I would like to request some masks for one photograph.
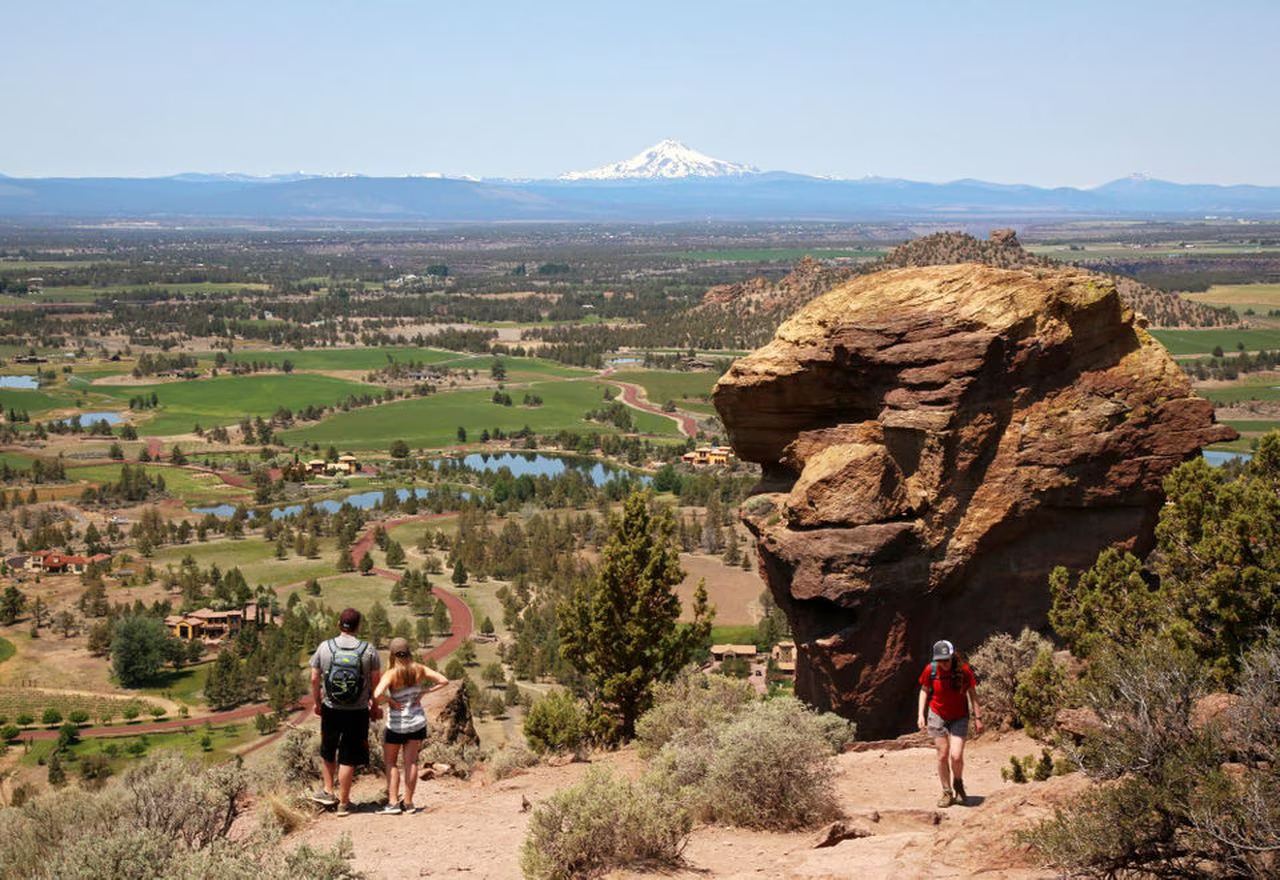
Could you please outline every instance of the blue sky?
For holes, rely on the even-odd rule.
[[[254,2],[8,0],[0,16],[6,36],[0,66],[5,125],[0,141],[0,172],[12,176],[153,176],[189,171],[312,172],[548,177],[629,157],[667,136],[717,158],[803,173],[1090,186],[1138,171],[1177,182],[1280,184],[1280,116],[1275,89],[1280,82],[1280,1],[1221,2],[922,0],[874,3],[736,0],[515,2],[260,0]]]

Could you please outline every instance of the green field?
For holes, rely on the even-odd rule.
[[[661,405],[669,400],[680,402],[685,400],[706,403],[700,399],[704,395],[709,396],[719,376],[713,371],[681,372],[645,370],[633,371],[619,371],[615,376],[618,380],[642,386],[650,402],[656,405]]]
[[[25,711],[35,718],[31,728],[42,728],[41,717],[44,710],[50,707],[58,709],[66,721],[72,711],[86,711],[94,723],[106,713],[118,720],[122,720],[124,708],[135,705],[141,712],[141,718],[150,719],[147,709],[153,704],[136,697],[120,697],[108,695],[93,695],[70,693],[61,690],[48,691],[37,688],[23,688],[3,686],[0,690],[0,715],[8,719],[8,723],[16,723],[16,716]]]
[[[204,428],[234,424],[246,416],[268,417],[282,405],[295,411],[308,405],[333,405],[353,394],[380,392],[377,388],[360,383],[323,376],[274,374],[232,376],[139,386],[104,387],[98,390],[125,406],[131,397],[156,393],[161,405],[150,419],[139,425],[140,433],[155,437],[190,432],[197,422]]]
[[[0,664],[14,656],[16,649],[12,642],[0,636]]]
[[[1273,380],[1269,382],[1256,380],[1219,388],[1197,388],[1196,393],[1200,396],[1212,401],[1216,404],[1233,403],[1251,400],[1280,400],[1280,384]]]
[[[34,417],[42,413],[69,405],[66,400],[52,395],[42,390],[31,390],[0,388],[0,405],[6,412],[10,409],[27,412]]]
[[[121,726],[119,735],[84,739],[70,747],[71,759],[64,765],[69,779],[77,773],[77,759],[101,752],[108,755],[113,772],[119,773],[133,760],[158,751],[176,751],[188,757],[199,758],[207,764],[216,764],[232,759],[232,749],[244,742],[258,736],[252,722],[207,726],[194,720],[189,726],[161,733],[130,734],[127,726]],[[25,766],[35,766],[48,759],[56,740],[37,740],[30,745],[30,750],[22,755],[21,763]],[[210,748],[205,749],[203,741],[207,734]]]
[[[179,567],[184,557],[190,555],[201,569],[206,569],[215,563],[223,573],[237,566],[251,588],[262,585],[272,589],[288,587],[299,588],[307,579],[326,577],[335,574],[335,546],[332,538],[320,539],[320,557],[315,559],[294,556],[291,550],[284,560],[275,558],[275,542],[266,542],[260,537],[252,537],[240,540],[223,540],[166,547],[156,552],[151,564],[159,571],[168,566]]]
[[[1243,343],[1246,351],[1255,352],[1263,349],[1274,350],[1280,347],[1280,330],[1246,329],[1157,329],[1149,331],[1173,356],[1209,355],[1215,347],[1221,347],[1226,354],[1236,352],[1239,343]]]
[[[310,349],[299,351],[280,349],[261,350],[242,349],[227,358],[229,362],[248,363],[265,360],[280,362],[287,359],[299,370],[370,370],[386,366],[393,360],[402,363],[413,361],[430,365],[458,358],[456,353],[439,349],[418,347],[361,347],[352,348]],[[205,357],[201,359],[212,365],[213,357]]]
[[[196,471],[165,465],[148,464],[143,466],[150,476],[162,476],[166,485],[166,492],[181,499],[189,506],[195,504],[216,504],[228,501],[232,503],[241,498],[248,499],[250,494],[244,489],[227,485],[218,478],[206,472]],[[101,464],[67,467],[67,478],[73,480],[84,480],[99,484],[119,481],[122,464]]]
[[[1280,428],[1280,421],[1250,420],[1229,420],[1223,422],[1243,434],[1255,434],[1266,433]],[[1226,446],[1230,447],[1233,445],[1229,444]]]
[[[582,417],[586,411],[603,408],[605,383],[597,381],[569,382],[536,382],[527,389],[511,389],[511,394],[517,404],[526,390],[543,398],[542,407],[503,406],[492,403],[492,390],[472,390],[438,394],[337,414],[319,423],[283,432],[284,442],[295,445],[303,443],[333,444],[342,449],[365,449],[384,448],[392,441],[400,438],[415,448],[436,448],[457,445],[457,427],[464,426],[471,440],[477,439],[482,429],[516,431],[527,425],[538,434],[568,430],[582,432],[617,433],[611,426],[584,421]],[[678,430],[671,420],[658,415],[631,410],[639,432],[675,438]]]
[[[23,297],[3,297],[5,301],[16,303],[27,302],[91,302],[100,298],[119,298],[140,291],[153,292],[163,290],[173,294],[182,294],[188,296],[201,296],[213,294],[236,293],[245,289],[261,291],[269,290],[269,285],[262,283],[239,282],[227,283],[200,282],[196,283],[180,283],[91,286],[47,286],[39,293],[29,294]]]

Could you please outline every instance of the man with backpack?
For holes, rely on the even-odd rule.
[[[312,800],[326,806],[337,806],[337,816],[347,816],[350,808],[350,791],[356,766],[368,764],[368,738],[370,721],[380,717],[381,711],[372,700],[372,690],[379,677],[380,661],[377,649],[355,636],[361,622],[361,614],[351,607],[340,613],[338,635],[321,643],[311,658],[311,692],[315,713],[321,717],[321,754],[323,773],[323,789],[312,795]],[[335,776],[339,793],[334,794]]]
[[[974,722],[976,731],[981,733],[982,725],[976,691],[976,679],[969,665],[960,659],[951,641],[941,640],[933,645],[932,660],[924,669],[919,677],[918,728],[933,737],[937,752],[937,771],[943,790],[938,806],[947,807],[953,804],[965,805],[967,797],[963,782],[964,750],[970,716]]]

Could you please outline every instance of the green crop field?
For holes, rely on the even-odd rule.
[[[6,411],[13,409],[20,412],[25,411],[34,417],[42,413],[69,405],[66,400],[52,395],[42,390],[32,390],[0,388],[0,407]]]
[[[30,714],[35,718],[31,728],[42,728],[41,717],[46,708],[53,707],[62,713],[65,721],[73,711],[86,711],[93,721],[104,717],[104,713],[116,719],[122,719],[124,710],[130,706],[138,707],[142,717],[149,718],[148,707],[154,705],[136,697],[123,697],[69,693],[59,690],[52,691],[35,688],[0,686],[0,715],[8,719],[8,723],[15,723],[18,715],[25,712]]]
[[[1280,420],[1225,420],[1224,423],[1234,428],[1243,434],[1259,434],[1266,433],[1280,428]]]
[[[1197,394],[1217,404],[1232,403],[1253,400],[1280,400],[1280,384],[1275,381],[1260,381],[1255,378],[1251,381],[1223,387],[1211,388],[1199,388],[1195,390]]]
[[[417,448],[435,448],[457,445],[456,428],[463,426],[471,439],[477,438],[482,429],[516,431],[527,425],[538,434],[567,430],[582,432],[618,433],[612,426],[588,422],[581,418],[586,411],[603,408],[604,383],[596,381],[534,383],[526,391],[543,397],[542,407],[503,406],[492,403],[492,390],[472,390],[438,394],[337,414],[319,423],[282,432],[284,441],[291,444],[312,443],[333,444],[342,449],[381,449],[398,438]],[[675,438],[679,434],[673,421],[658,415],[631,410],[632,416],[640,432]],[[512,398],[518,403],[526,389],[511,389]]]
[[[232,376],[139,386],[103,387],[102,392],[126,405],[130,397],[157,395],[161,405],[154,416],[139,426],[140,433],[156,436],[190,432],[197,422],[205,428],[236,423],[245,416],[269,417],[280,405],[295,410],[311,405],[333,405],[353,394],[357,395],[380,390],[366,384],[323,376],[307,375],[268,374],[264,375]]]
[[[21,453],[9,452],[4,452],[0,454],[0,463],[6,464],[12,468],[25,470],[30,468],[36,456]]]
[[[1156,329],[1149,332],[1172,354],[1177,356],[1210,354],[1215,347],[1221,347],[1226,354],[1236,352],[1238,343],[1243,343],[1246,351],[1273,350],[1280,348],[1280,330],[1244,329]]]

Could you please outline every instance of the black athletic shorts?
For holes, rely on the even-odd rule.
[[[425,741],[427,730],[425,726],[416,730],[408,732],[398,732],[390,730],[389,728],[384,730],[384,740],[385,744],[398,745],[402,745],[412,740]]]
[[[367,708],[342,710],[324,706],[321,717],[321,738],[320,753],[323,760],[349,766],[362,766],[369,764],[368,745],[369,723],[369,712]]]

